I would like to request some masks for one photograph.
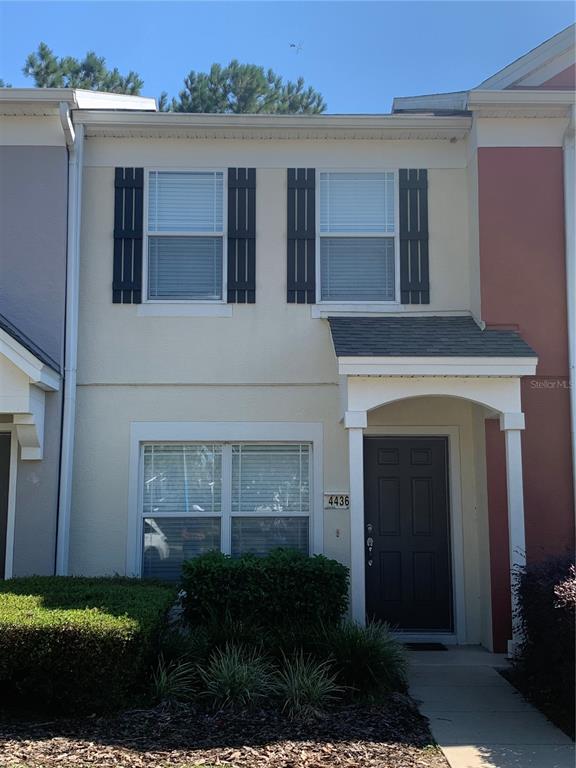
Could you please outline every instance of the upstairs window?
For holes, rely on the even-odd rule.
[[[224,245],[224,174],[218,171],[179,172],[151,171],[148,177],[148,201],[147,234],[148,249],[147,296],[149,300],[174,301],[221,301],[223,297]]]
[[[320,177],[320,299],[324,302],[392,302],[396,300],[396,270],[395,239],[396,233],[395,172],[322,172]]]

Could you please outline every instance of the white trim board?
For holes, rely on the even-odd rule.
[[[59,391],[61,378],[58,372],[55,371],[44,363],[9,334],[0,328],[0,353],[25,374],[30,380],[30,381],[46,391]]]
[[[559,57],[574,47],[574,39],[575,27],[573,24],[518,58],[479,84],[474,90],[481,89],[504,89],[532,75],[540,68],[545,68],[550,61]],[[550,78],[550,74],[546,71],[543,81]]]
[[[14,541],[16,508],[16,495],[18,452],[18,442],[15,425],[0,423],[0,432],[11,434],[10,447],[10,460],[8,498],[8,508],[6,532],[6,545],[4,569],[5,580],[11,578],[13,574]]]
[[[461,645],[467,642],[465,586],[463,525],[460,448],[460,430],[458,426],[369,426],[364,431],[364,436],[409,436],[448,437],[449,500],[452,570],[453,604],[455,633],[434,633],[434,641],[441,642],[456,642]],[[430,640],[431,633],[403,633],[402,636],[406,642],[418,641],[409,638],[417,638],[422,642]]]
[[[467,357],[451,356],[441,357],[355,356],[340,356],[338,360],[338,371],[340,375],[357,376],[442,376],[503,377],[532,376],[536,374],[537,357]]]
[[[312,553],[319,554],[323,553],[323,424],[318,422],[131,422],[130,443],[126,556],[125,575],[139,576],[141,571],[141,507],[142,473],[141,450],[142,444],[148,442],[287,442],[312,442],[312,508],[310,516]]]

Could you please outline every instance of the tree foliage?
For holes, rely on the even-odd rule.
[[[12,85],[8,83],[6,83],[1,77],[0,80],[0,88],[12,88]]]
[[[241,64],[236,60],[232,60],[226,67],[216,64],[212,65],[209,73],[191,71],[184,81],[185,87],[179,94],[178,100],[173,98],[170,109],[177,112],[212,113],[263,113],[292,114],[296,113],[317,114],[324,112],[326,105],[321,95],[311,87],[306,88],[302,77],[295,82],[284,81],[270,69],[265,71],[263,67],[252,64]],[[167,108],[166,98],[163,107]]]
[[[131,71],[126,75],[121,75],[118,69],[107,69],[104,57],[100,57],[90,50],[82,60],[70,56],[57,58],[47,44],[41,42],[37,51],[30,54],[27,58],[23,71],[26,76],[34,79],[36,87],[62,87],[79,88],[134,95],[139,95],[144,82],[137,73]]]
[[[208,72],[190,71],[177,98],[170,99],[164,91],[159,97],[159,111],[209,113],[319,114],[326,110],[326,104],[321,94],[311,87],[306,87],[302,76],[296,82],[285,81],[271,69],[253,64],[242,64],[233,59],[226,67],[214,63]],[[144,81],[133,70],[122,76],[117,68],[108,69],[104,58],[89,51],[82,60],[72,57],[57,57],[45,42],[41,42],[36,51],[29,54],[23,69],[25,76],[33,78],[36,87],[45,88],[65,87],[135,95],[140,95]],[[0,80],[0,87],[7,87],[4,83]]]

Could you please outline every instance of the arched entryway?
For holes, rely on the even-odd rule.
[[[525,426],[520,404],[520,377],[348,376],[342,384],[347,408],[344,419],[349,437],[352,565],[351,572],[353,616],[359,622],[372,615],[392,621],[405,631],[406,638],[465,643],[491,643],[490,556],[488,541],[483,432],[486,418],[497,418],[505,435],[507,468],[509,548],[512,567],[524,564],[525,552],[520,433]],[[380,599],[391,611],[375,612],[374,601]],[[518,638],[518,627],[513,627],[513,640]]]

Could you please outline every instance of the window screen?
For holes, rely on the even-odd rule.
[[[320,174],[320,293],[322,301],[342,302],[351,301],[394,301],[396,295],[395,254],[394,236],[396,232],[395,211],[395,178],[393,172],[331,172]]]
[[[222,172],[164,172],[154,171],[149,173],[148,196],[148,298],[155,300],[192,300],[209,301],[222,299],[223,287],[223,228],[224,206],[223,201],[224,181]]]

